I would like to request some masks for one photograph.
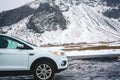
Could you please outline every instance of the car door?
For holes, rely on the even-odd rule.
[[[0,37],[0,41],[2,38],[4,41],[5,42],[0,42],[0,71],[7,71],[22,70],[27,70],[28,64],[28,57],[27,50],[25,49],[17,49],[17,47],[19,44],[23,45],[25,44],[19,43],[19,41],[12,39],[8,37],[3,36],[5,37]]]

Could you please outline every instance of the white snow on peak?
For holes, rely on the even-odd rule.
[[[41,3],[48,3],[52,5],[55,3],[51,0],[35,0],[35,1],[25,4],[31,8],[36,9],[40,6]]]
[[[42,34],[35,33],[32,31],[27,29],[26,25],[29,20],[30,17],[26,18],[15,24],[7,27],[8,33],[9,34],[16,36],[30,42],[38,45],[45,44],[56,44],[73,43],[78,43],[87,42],[85,43],[94,42],[103,42],[116,41],[120,40],[120,26],[119,28],[120,23],[116,20],[108,18],[104,16],[100,13],[99,14],[98,10],[102,11],[106,9],[108,9],[108,7],[105,7],[104,9],[99,6],[95,7],[92,7],[82,3],[79,5],[74,5],[70,6],[70,4],[64,2],[65,6],[61,6],[61,9],[63,9],[63,12],[62,12],[67,22],[67,29],[63,30],[51,31],[46,31]],[[40,6],[37,4],[40,3],[44,1],[44,0],[35,0],[37,1],[32,2],[27,5],[29,5],[34,8],[37,8],[36,5]],[[58,2],[59,4],[60,0],[57,0],[59,1],[56,0],[56,5]],[[49,0],[45,0],[46,1],[51,1]],[[8,29],[8,28],[12,28],[13,29]],[[64,0],[61,0],[62,1]]]
[[[41,2],[40,0],[35,0],[35,1],[25,4],[31,8],[36,9],[39,7],[39,6]]]
[[[49,33],[49,36],[45,37],[43,41],[47,42],[48,43],[59,43],[57,44],[71,43],[88,42],[104,42],[120,40],[120,35],[119,37],[120,31],[119,33],[120,28],[119,25],[120,23],[115,21],[110,20],[107,18],[103,17],[103,15],[98,14],[94,9],[86,5],[85,5],[81,4],[83,5],[71,7],[69,11],[67,12],[63,12],[63,14],[65,17],[67,21],[68,19],[69,23],[67,26],[68,29],[65,30],[61,32],[57,32],[56,30],[56,33],[52,32],[43,33],[42,36],[48,35]],[[56,39],[51,39],[49,38],[53,37],[53,33],[55,38]]]

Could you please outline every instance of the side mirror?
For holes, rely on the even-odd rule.
[[[24,45],[22,44],[18,44],[17,47],[17,49],[23,49],[24,47]]]

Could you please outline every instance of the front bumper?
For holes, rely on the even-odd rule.
[[[68,65],[68,60],[66,56],[62,56],[64,57],[59,57],[57,60],[57,65],[58,69],[57,67],[57,72],[63,71],[63,70],[67,69]]]

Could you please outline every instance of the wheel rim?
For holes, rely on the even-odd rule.
[[[36,70],[36,74],[39,79],[44,80],[45,80],[51,77],[52,73],[52,71],[51,67],[47,64],[42,64],[38,66]]]

